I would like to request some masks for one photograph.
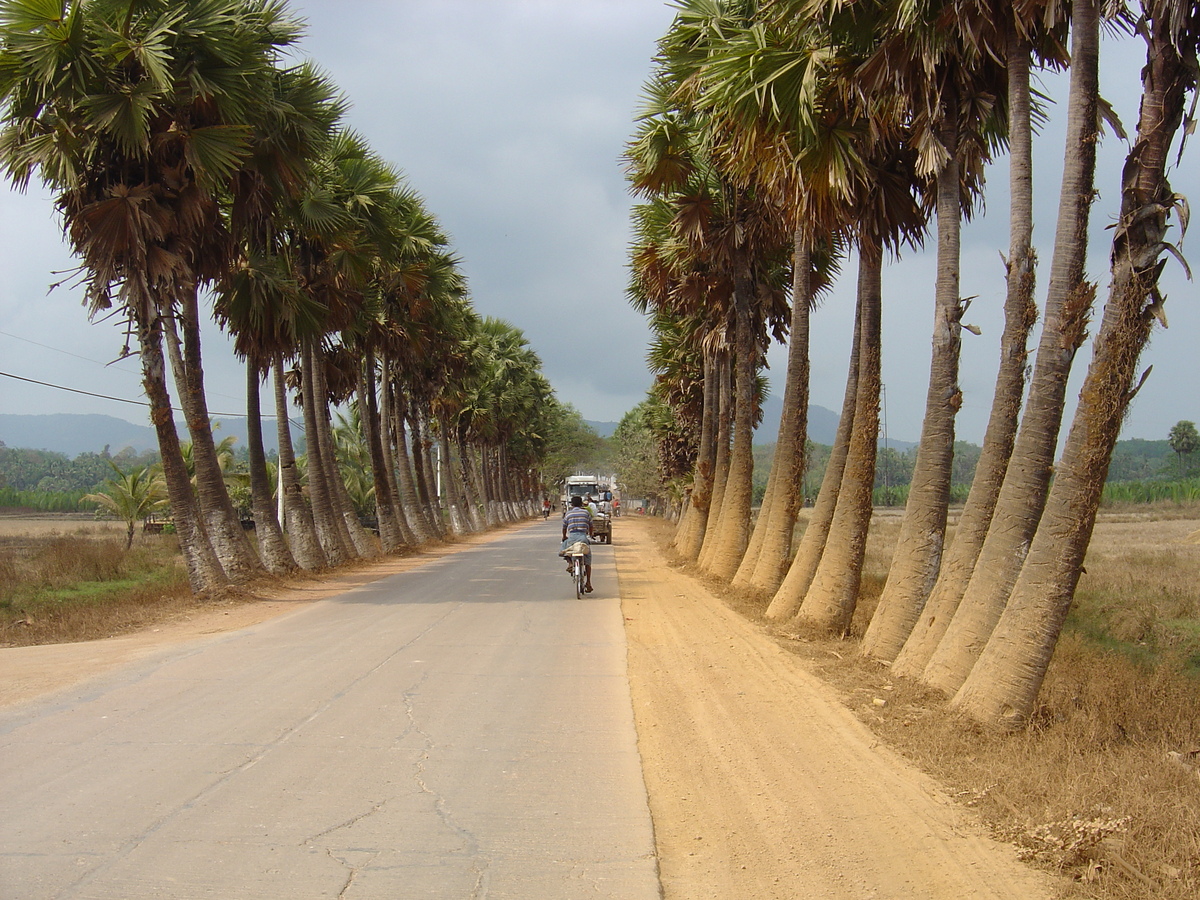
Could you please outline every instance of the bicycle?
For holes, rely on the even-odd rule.
[[[570,574],[574,583],[576,595],[576,599],[581,599],[585,595],[587,552],[587,545],[580,540],[571,544],[563,554],[570,561]]]

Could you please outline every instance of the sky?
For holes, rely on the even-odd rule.
[[[658,0],[292,0],[291,10],[308,21],[308,33],[296,52],[326,71],[352,104],[346,123],[364,136],[376,153],[401,169],[449,234],[479,313],[505,319],[525,332],[558,396],[592,421],[614,421],[643,399],[652,379],[644,362],[651,334],[625,298],[630,204],[621,161],[658,38],[667,30],[675,10]],[[116,361],[126,340],[117,321],[91,321],[67,275],[72,265],[50,197],[33,184],[25,195],[0,190],[0,373],[131,401],[107,400],[0,377],[0,414],[101,413],[144,424],[137,358]],[[964,332],[958,436],[979,443],[985,430],[997,364],[1004,289],[1001,254],[1007,247],[1007,164],[1002,158],[990,169],[985,211],[963,231],[962,296],[977,296],[964,320],[981,328],[980,337]],[[918,441],[924,412],[933,321],[933,236],[925,252],[909,252],[884,269],[884,419],[890,439]],[[1161,439],[1179,419],[1200,420],[1200,356],[1194,349],[1200,321],[1197,289],[1170,260],[1163,275],[1169,330],[1157,328],[1142,363],[1155,369],[1133,405],[1122,436]],[[814,314],[811,401],[837,412],[841,404],[853,317],[854,265],[848,262],[839,285]],[[1125,145],[1111,132],[1102,140],[1088,272],[1106,296],[1109,246]],[[1047,282],[1062,154],[1061,127],[1054,113],[1035,145],[1040,298]],[[1126,36],[1105,42],[1102,90],[1130,132],[1135,128],[1143,48]],[[213,326],[204,333],[209,407],[218,418],[242,411],[245,379],[223,335]],[[1200,196],[1196,147],[1190,145],[1172,186],[1184,195]],[[767,375],[782,387],[786,349],[774,347]],[[1065,104],[1065,80],[1048,77],[1041,88]],[[1077,356],[1072,401],[1090,358],[1090,344]]]

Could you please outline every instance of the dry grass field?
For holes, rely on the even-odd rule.
[[[125,523],[95,520],[88,517],[42,516],[34,517],[0,517],[0,647],[80,641],[112,636],[143,628],[197,606],[199,602],[190,593],[174,536],[138,534],[130,551],[125,553]]]

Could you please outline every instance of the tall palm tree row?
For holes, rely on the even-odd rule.
[[[1034,109],[1030,80],[1032,54],[1035,46],[1044,66],[1065,64],[1061,41],[1066,12],[1047,3],[1047,12],[1059,18],[1029,20],[1012,13],[1006,19],[1006,47],[1010,210],[1010,247],[1005,261],[1007,286],[999,367],[989,420],[969,497],[958,520],[955,539],[943,561],[938,578],[917,623],[893,664],[893,672],[919,677],[957,609],[986,538],[1013,451],[1024,392],[1029,334],[1038,316],[1034,295],[1036,257],[1032,241],[1033,181],[1032,124]],[[1006,5],[996,12],[1015,12]]]
[[[1195,80],[1196,3],[1145,1],[1137,13],[1109,3],[1104,12],[1144,37],[1149,47],[1139,132],[1126,167],[1109,299],[1092,366],[1063,460],[1054,465],[1071,363],[1084,338],[1095,287],[1083,275],[1099,123],[1113,118],[1097,95],[1099,5],[1092,0],[1042,0],[1014,5],[984,0],[886,0],[849,4],[824,0],[682,0],[655,62],[649,107],[627,152],[634,191],[650,201],[635,209],[631,301],[670,328],[657,328],[656,359],[670,360],[664,339],[704,351],[705,401],[690,406],[666,392],[667,406],[682,422],[703,412],[690,434],[693,488],[676,532],[676,548],[716,575],[772,596],[767,617],[845,632],[854,609],[870,508],[879,397],[879,301],[885,249],[920,242],[929,215],[937,230],[934,339],[926,413],[912,493],[883,594],[864,636],[863,652],[938,686],[978,720],[1008,728],[1026,717],[1070,600],[1120,416],[1134,393],[1132,368],[1164,301],[1156,287],[1169,219],[1176,213],[1186,228],[1186,209],[1166,185],[1165,162]],[[701,222],[680,215],[697,174],[739,199],[739,211],[790,224],[794,289],[786,401],[778,445],[802,446],[807,363],[804,341],[820,324],[809,320],[816,235],[833,235],[856,249],[860,265],[857,324],[839,436],[815,507],[794,559],[789,562],[794,516],[780,499],[798,491],[795,458],[778,450],[753,540],[722,538],[722,552],[742,558],[736,573],[713,563],[723,487],[737,476],[728,446],[730,385],[719,346],[739,347],[736,293],[694,238],[719,217],[720,206],[708,199]],[[1010,244],[1005,260],[1008,287],[998,375],[982,461],[949,556],[943,561],[955,414],[961,402],[956,369],[966,301],[959,287],[958,234],[962,219],[980,203],[984,169],[1000,148],[1010,155]],[[1032,233],[1032,124],[1041,113],[1029,81],[1037,67],[1062,67],[1071,66],[1064,176],[1047,303],[1028,401],[1023,403],[1028,337],[1036,318]],[[1041,514],[1058,497],[1068,512],[1060,522]],[[764,241],[753,248],[767,261],[776,248]],[[751,205],[740,191],[771,202]]]
[[[0,165],[19,188],[38,178],[54,192],[92,314],[116,307],[136,341],[169,500],[192,588],[199,592],[300,566],[312,569],[421,542],[443,534],[443,505],[463,522],[481,522],[478,482],[487,482],[509,519],[533,491],[551,389],[519,334],[496,350],[492,376],[475,374],[489,398],[490,444],[470,443],[466,423],[456,437],[441,394],[460,392],[474,313],[449,243],[417,194],[357,136],[338,126],[347,103],[311,64],[288,64],[283,54],[302,37],[302,27],[278,0],[215,0],[202,4],[165,0],[8,0],[0,4]],[[234,335],[235,351],[246,362],[254,541],[248,540],[229,499],[205,402],[200,327],[210,301],[212,314]],[[278,497],[272,497],[260,421],[260,387],[271,372],[280,442]],[[188,466],[176,429],[167,364],[190,433]],[[293,403],[302,409],[307,460],[297,460],[292,443]],[[428,452],[435,438],[446,491],[439,496]],[[339,443],[332,427],[333,408],[346,410]],[[359,522],[364,512],[378,520],[378,541]],[[357,463],[346,465],[348,446],[364,449]]]
[[[1054,469],[1054,460],[1065,407],[1067,382],[1077,351],[1084,341],[1097,286],[1086,278],[1084,267],[1088,237],[1087,229],[1094,192],[1096,145],[1099,138],[1099,9],[1091,0],[1072,2],[1071,91],[1068,99],[1066,149],[1054,249],[1040,337],[1027,399],[1009,465],[999,492],[993,526],[988,529],[955,610],[925,666],[921,679],[949,695],[959,688],[977,660],[1007,602],[1024,562],[1029,543],[1039,525]]]
[[[647,85],[648,102],[638,132],[627,151],[629,179],[635,190],[650,201],[642,218],[647,243],[641,250],[640,286],[633,295],[680,315],[705,310],[705,329],[715,364],[706,370],[718,413],[716,425],[715,478],[711,488],[698,483],[693,506],[706,506],[702,533],[695,515],[679,535],[688,539],[690,553],[698,542],[698,564],[725,580],[735,575],[750,538],[753,427],[758,416],[758,377],[770,331],[780,335],[787,330],[786,259],[792,244],[789,227],[777,197],[751,180],[736,182],[723,173],[713,153],[712,119],[696,109],[688,97],[686,67],[678,62],[709,40],[704,28],[676,27],[660,44],[660,71]],[[730,415],[719,415],[727,366]]]
[[[194,307],[197,292],[218,275],[230,259],[229,231],[220,206],[226,184],[248,160],[255,125],[275,95],[273,79],[281,50],[298,38],[298,27],[274,4],[235,0],[205,4],[99,2],[52,4],[15,1],[0,6],[3,51],[3,165],[14,182],[23,187],[36,175],[56,193],[67,236],[78,259],[92,312],[118,305],[138,339],[144,383],[159,441],[165,478],[192,585],[201,590],[256,574],[241,535],[233,535],[206,428]],[[163,346],[177,318],[182,324],[186,349],[176,357],[176,375],[203,475],[195,498],[185,475],[168,392]]]
[[[1074,593],[1090,538],[1111,456],[1125,415],[1140,385],[1135,383],[1139,359],[1156,322],[1164,322],[1165,297],[1157,286],[1167,252],[1179,253],[1168,239],[1173,218],[1183,233],[1188,222],[1186,201],[1172,190],[1167,175],[1175,143],[1187,136],[1187,109],[1195,103],[1200,45],[1200,4],[1178,0],[1145,0],[1135,30],[1146,42],[1138,125],[1122,174],[1120,213],[1112,240],[1109,290],[1090,365],[1043,514],[1010,597],[981,655],[952,702],[979,721],[1005,728],[1017,728],[1028,722]]]

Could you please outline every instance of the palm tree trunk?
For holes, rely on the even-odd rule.
[[[1177,201],[1165,175],[1172,142],[1183,120],[1187,92],[1195,89],[1197,33],[1195,17],[1175,19],[1168,4],[1154,6],[1145,34],[1148,45],[1138,132],[1123,169],[1121,213],[1114,235],[1109,296],[1080,399],[1043,516],[1011,598],[982,654],[952,704],[985,725],[1006,728],[1022,727],[1031,714],[1073,596],[1092,531],[1111,456],[1125,413],[1138,388],[1133,386],[1138,361],[1164,302],[1157,285],[1170,215]]]
[[[324,399],[317,400],[314,372],[317,363],[311,340],[306,340],[302,345],[301,365],[302,385],[301,391],[305,424],[308,484],[314,522],[322,549],[331,565],[338,566],[353,558],[349,536],[334,503],[329,474],[329,464],[324,460],[325,449],[320,437],[318,405],[324,410]]]
[[[1071,81],[1064,168],[1045,316],[1026,407],[990,527],[962,600],[924,671],[921,681],[949,695],[958,690],[982,651],[1012,591],[1041,517],[1051,477],[1066,397],[1067,382],[1077,349],[1083,342],[1096,287],[1084,279],[1088,225],[1093,198],[1098,116],[1099,19],[1094,0],[1078,0],[1073,4]]]
[[[459,454],[460,476],[465,493],[466,501],[466,512],[472,533],[483,531],[485,526],[480,509],[480,495],[474,479],[474,468],[470,446],[460,429],[457,440]]]
[[[371,558],[378,555],[378,548],[373,536],[369,535],[360,523],[357,512],[350,498],[338,464],[329,406],[327,399],[330,395],[325,368],[325,361],[322,354],[314,353],[313,379],[317,417],[318,437],[322,452],[322,462],[326,467],[331,500],[335,515],[340,516],[343,531],[347,535],[356,555],[362,558]]]
[[[283,493],[285,525],[293,555],[304,569],[315,570],[328,566],[329,562],[321,546],[311,510],[304,497],[297,469],[289,422],[289,409],[281,354],[276,353],[272,361],[279,450],[279,490]]]
[[[758,369],[759,353],[752,315],[753,300],[757,286],[748,272],[738,278],[735,290],[735,331],[734,424],[727,480],[722,500],[721,531],[707,569],[717,578],[728,582],[734,577],[749,542],[753,471],[753,423],[755,408],[755,377]]]
[[[445,499],[451,532],[457,537],[470,532],[461,501],[462,494],[454,472],[455,468],[451,456],[451,443],[449,439],[450,428],[447,416],[443,414],[438,417],[439,435],[439,447],[438,462],[443,495]]]
[[[952,470],[956,414],[962,402],[958,376],[963,307],[959,288],[961,219],[956,98],[945,101],[949,110],[940,137],[950,157],[937,177],[937,269],[933,347],[925,417],[905,514],[881,598],[863,639],[861,653],[890,663],[907,639],[938,576],[944,543]]]
[[[410,455],[403,394],[394,385],[390,387],[392,427],[397,467],[398,485],[403,506],[417,542],[423,544],[434,538],[435,534],[425,506],[419,495],[412,460]]]
[[[382,549],[386,553],[398,552],[404,546],[387,475],[387,465],[384,455],[381,437],[381,422],[376,391],[375,354],[369,347],[364,350],[363,359],[356,371],[360,404],[360,417],[370,457],[376,501],[376,514],[379,525]]]
[[[872,502],[879,423],[879,402],[881,387],[881,290],[882,246],[864,243],[860,248],[858,294],[861,319],[856,399],[852,430],[834,513],[821,559],[806,596],[796,616],[796,622],[840,634],[847,633],[859,598],[862,567],[873,506]]]
[[[480,469],[485,498],[485,515],[488,528],[496,528],[501,521],[499,514],[499,493],[495,463],[496,455],[495,448],[490,445],[484,445],[481,449]]]
[[[502,502],[500,508],[503,521],[510,523],[517,520],[514,501],[516,494],[514,486],[513,472],[507,448],[507,440],[498,447],[497,464],[498,477],[497,481],[500,488]]]
[[[793,259],[793,303],[788,361],[783,398],[783,411],[769,480],[751,544],[732,583],[774,595],[783,578],[791,556],[792,537],[802,494],[802,483],[806,460],[807,412],[809,397],[809,325],[812,297],[812,258],[810,242],[799,229],[795,239]],[[758,547],[754,553],[756,538]]]
[[[703,570],[707,568],[721,529],[721,515],[724,508],[724,494],[728,477],[732,420],[732,405],[731,366],[728,351],[722,349],[719,353],[716,368],[718,389],[716,423],[716,446],[713,468],[713,484],[709,511],[703,536],[703,541],[697,563]]]
[[[422,402],[414,400],[409,408],[410,415],[414,469],[417,490],[427,513],[431,526],[438,537],[444,537],[446,533],[446,525],[442,513],[435,480],[432,476],[433,468],[431,462],[432,443],[429,436]]]
[[[720,389],[715,358],[712,352],[703,350],[703,399],[700,434],[691,493],[687,507],[676,530],[674,543],[681,556],[692,561],[697,561],[702,545],[710,512],[713,491]]]
[[[1005,325],[1001,340],[1001,356],[988,426],[971,488],[936,583],[916,625],[891,667],[893,674],[920,677],[960,604],[991,524],[1016,437],[1023,396],[1029,334],[1038,314],[1033,297],[1036,257],[1032,245],[1032,141],[1030,87],[1030,43],[1018,35],[1015,25],[1010,19],[1008,45],[1009,150],[1010,162],[1010,248],[1006,266]]]
[[[392,364],[385,352],[382,367],[382,378],[379,386],[381,443],[385,466],[385,473],[402,542],[411,547],[423,542],[418,536],[411,520],[413,515],[411,507],[407,507],[401,491],[398,476],[399,463],[396,452],[398,438],[395,427],[396,420],[393,407],[394,389]]]
[[[219,464],[204,392],[197,300],[194,288],[183,293],[180,315],[183,333],[182,351],[174,317],[165,317],[167,345],[184,414],[191,437],[196,476],[196,492],[209,539],[227,575],[235,582],[245,582],[265,574],[265,569],[248,540],[226,490],[223,473]]]
[[[836,509],[854,422],[858,391],[862,321],[861,301],[856,301],[856,310],[843,404],[834,441],[814,507],[794,558],[765,613],[766,618],[773,621],[785,621],[793,618],[799,610],[807,594],[822,558]]]
[[[276,515],[275,504],[271,494],[262,434],[260,384],[261,374],[256,364],[247,359],[247,424],[250,485],[255,527],[261,557],[268,571],[276,575],[288,574],[296,570],[297,564],[285,540]]]
[[[196,593],[204,593],[227,585],[229,581],[209,541],[193,492],[189,476],[182,457],[166,380],[165,365],[162,349],[162,318],[147,300],[134,317],[138,335],[144,389],[149,403],[151,423],[155,429],[174,523],[191,588]]]

